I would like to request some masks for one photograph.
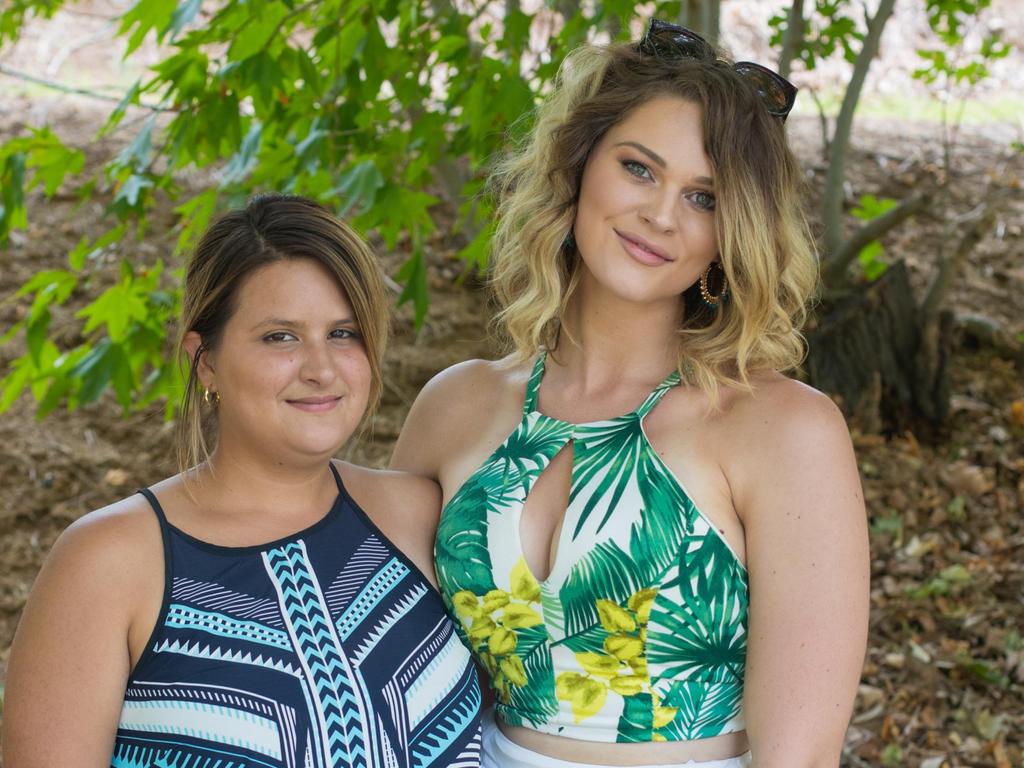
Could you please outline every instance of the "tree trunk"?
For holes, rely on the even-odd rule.
[[[788,78],[791,72],[792,62],[804,38],[805,30],[805,23],[803,11],[803,0],[794,0],[788,14],[778,63],[779,73],[784,77]]]
[[[708,40],[717,45],[719,41],[720,31],[720,0],[704,0],[702,5],[701,24],[701,32]]]
[[[702,4],[701,0],[681,0],[678,16],[678,23],[682,26],[695,29],[701,25],[701,8]],[[697,29],[698,33],[701,30]]]
[[[910,285],[905,263],[900,261],[892,265],[878,281],[853,290],[841,298],[819,309],[820,325],[808,334],[808,375],[812,385],[837,397],[840,407],[851,422],[866,432],[900,432],[908,429],[923,440],[937,436],[949,408],[949,385],[947,365],[952,341],[952,315],[948,311],[923,332],[921,315]]]
[[[868,29],[860,52],[857,57],[850,82],[846,89],[831,144],[831,155],[822,202],[823,238],[824,252],[831,255],[840,249],[843,239],[843,213],[845,169],[854,114],[868,70],[877,53],[882,32],[893,11],[895,0],[881,0],[875,15],[868,21]],[[825,286],[831,288],[839,286]]]

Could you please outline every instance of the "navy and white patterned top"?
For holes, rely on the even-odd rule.
[[[440,599],[419,570],[382,533],[350,497],[332,465],[340,492],[330,512],[315,525],[278,541],[250,547],[222,547],[203,542],[170,525],[152,492],[142,490],[160,520],[166,568],[164,602],[153,634],[128,683],[111,762],[114,768],[413,768],[424,766],[480,766],[480,691],[470,656],[454,632]]]

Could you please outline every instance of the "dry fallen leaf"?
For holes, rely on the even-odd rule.
[[[120,487],[126,484],[128,480],[128,473],[122,469],[109,469],[104,476],[104,482],[109,485],[115,487]]]

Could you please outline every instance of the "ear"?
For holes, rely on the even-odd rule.
[[[212,363],[210,350],[202,346],[202,339],[197,331],[188,331],[183,340],[183,347],[188,357],[190,366],[194,364],[197,368],[196,374],[203,387],[207,389],[215,389],[214,383],[215,373]],[[195,358],[198,352],[199,358]]]

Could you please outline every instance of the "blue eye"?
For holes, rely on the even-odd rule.
[[[705,191],[698,191],[691,194],[690,197],[691,201],[700,209],[708,211],[714,211],[716,206],[716,200],[713,194]]]
[[[634,160],[625,160],[620,164],[633,176],[643,179],[651,178],[650,170],[644,164]]]

